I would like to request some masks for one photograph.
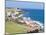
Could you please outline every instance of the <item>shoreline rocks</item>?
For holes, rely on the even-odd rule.
[[[18,19],[18,23],[19,22],[23,24],[25,23],[27,27],[27,32],[33,33],[37,32],[36,33],[40,31],[41,33],[41,26],[36,22],[34,22],[30,20],[28,22],[28,18],[27,20],[22,20],[24,19],[20,20],[22,19]]]

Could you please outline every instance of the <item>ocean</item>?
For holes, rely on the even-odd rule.
[[[33,20],[38,21],[42,23],[44,23],[44,10],[40,9],[42,10],[38,9],[22,9],[25,13],[24,12],[24,17],[29,17]]]
[[[37,9],[37,4],[36,5],[35,4],[34,5],[33,4],[30,6],[31,3],[27,3],[26,2],[24,3],[24,2],[22,4],[19,2],[6,1],[6,7],[15,7],[17,6],[21,8],[24,8],[24,9],[22,9],[25,13],[24,13],[24,16],[29,17],[32,19],[37,21],[40,21],[40,22],[44,23],[44,10],[39,8],[40,8],[44,8],[40,4]],[[26,6],[29,4],[29,6],[28,7],[26,7],[27,9],[25,9],[25,7],[22,6],[22,4],[25,4],[26,3],[27,5]],[[32,5],[33,7],[31,7]],[[34,9],[33,7],[35,7]],[[31,8],[30,10],[29,8]],[[20,3],[20,4],[17,3]],[[21,5],[19,6],[19,5]],[[28,7],[30,7],[28,8]],[[10,3],[10,4],[9,3]],[[41,7],[40,7],[41,6]],[[39,7],[40,7],[40,8]],[[32,8],[33,8],[33,9]]]

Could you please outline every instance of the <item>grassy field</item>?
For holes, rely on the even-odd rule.
[[[26,28],[28,27],[25,26],[12,21],[7,21],[6,24],[6,33],[26,33]]]

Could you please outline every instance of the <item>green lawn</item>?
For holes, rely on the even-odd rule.
[[[12,21],[7,21],[6,24],[6,32],[9,33],[26,33],[26,28],[28,27],[25,26]]]

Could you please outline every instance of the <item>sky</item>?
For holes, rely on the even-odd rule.
[[[30,2],[23,2],[17,1],[19,2],[15,1],[17,2],[11,1],[6,1],[6,7],[10,7],[19,8],[25,8],[36,9],[43,9],[44,5],[43,3],[40,3],[36,2],[38,3]]]

